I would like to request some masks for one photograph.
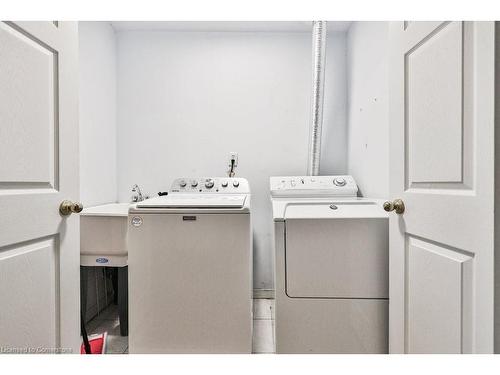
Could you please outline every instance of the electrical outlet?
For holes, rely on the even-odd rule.
[[[231,167],[231,160],[235,159],[234,160],[234,167],[237,167],[238,163],[238,153],[236,152],[230,152],[228,158],[228,166]]]

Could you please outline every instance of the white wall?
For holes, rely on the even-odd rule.
[[[325,82],[323,116],[322,139],[320,166],[320,174],[325,175],[347,174],[347,77],[348,73],[347,60],[347,37],[346,33],[329,33],[327,37],[327,51],[325,73]]]
[[[225,176],[228,151],[239,152],[238,176],[249,178],[252,187],[254,236],[254,287],[259,288],[273,288],[273,247],[271,235],[272,227],[268,185],[269,175],[301,175],[306,173],[311,82],[311,33],[227,33],[122,31],[117,33],[118,47],[118,196],[120,201],[128,201],[131,195],[130,188],[135,182],[152,194],[168,189],[173,179],[180,176]],[[345,35],[331,34],[328,45],[326,96],[322,173],[344,173],[346,167],[345,98],[346,90]]]
[[[80,142],[80,198],[84,206],[90,206],[117,201],[116,124],[116,43],[114,30],[108,22],[79,22],[80,65],[79,90]]]
[[[348,171],[356,180],[363,196],[377,198],[387,198],[389,194],[389,151],[388,84],[388,22],[354,22],[349,29],[347,39],[348,93]]]

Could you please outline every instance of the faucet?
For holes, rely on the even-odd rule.
[[[131,198],[132,202],[140,202],[148,198],[144,196],[143,195],[140,188],[137,184],[134,184],[132,188],[132,192],[134,193]]]

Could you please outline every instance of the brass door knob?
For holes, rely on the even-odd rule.
[[[384,202],[383,207],[385,211],[389,212],[394,211],[398,214],[403,214],[405,210],[405,206],[403,201],[400,199],[395,199],[393,202],[389,201]]]
[[[59,210],[61,214],[61,215],[66,216],[70,215],[72,213],[78,213],[82,211],[83,207],[82,203],[69,201],[70,200],[63,200],[60,205]]]

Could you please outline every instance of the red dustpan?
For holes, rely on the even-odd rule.
[[[88,337],[88,347],[86,341],[82,342],[80,354],[105,354],[106,350],[107,332],[98,334],[92,335]]]
[[[85,323],[85,318],[83,312],[81,312],[81,327],[82,341],[81,347],[80,354],[105,354],[106,350],[107,332],[92,335],[88,336]]]

